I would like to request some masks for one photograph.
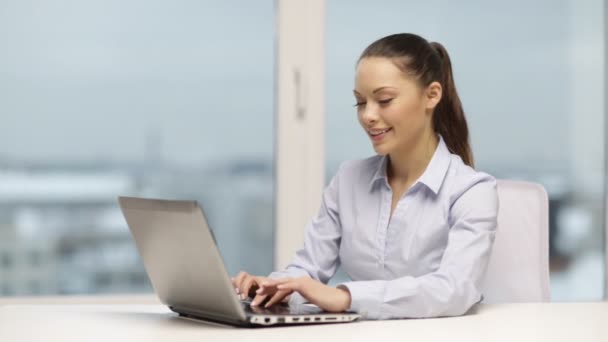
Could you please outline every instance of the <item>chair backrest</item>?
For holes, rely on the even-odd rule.
[[[544,188],[538,184],[520,181],[504,180],[498,180],[497,187],[499,204],[498,219],[498,225],[486,275],[482,285],[483,303],[530,302],[545,302],[550,300],[549,277],[548,197]]]

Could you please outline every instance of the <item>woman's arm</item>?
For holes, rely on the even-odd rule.
[[[498,202],[496,188],[496,181],[492,178],[485,178],[484,181],[474,184],[455,201],[450,209],[451,223],[447,244],[440,266],[437,271],[418,277],[407,276],[393,280],[361,281],[348,282],[340,285],[348,289],[351,296],[350,310],[358,312],[371,319],[381,319],[415,317],[460,316],[481,299],[480,286],[489,258],[497,224]]]
[[[290,264],[284,270],[272,273],[267,277],[255,277],[247,275],[237,277],[234,282],[240,293],[250,293],[251,288],[256,289],[257,293],[251,305],[258,305],[266,301],[271,304],[280,301],[293,292],[289,290],[279,292],[274,286],[262,291],[263,285],[278,279],[307,278],[320,282],[325,283],[334,275],[339,265],[339,247],[341,236],[341,227],[339,213],[338,197],[339,177],[342,166],[324,190],[320,208],[317,215],[309,222],[306,228],[304,246],[298,251]],[[294,293],[290,299],[290,303],[296,304],[306,301],[299,293]]]
[[[339,265],[339,260],[338,258],[341,235],[342,234],[339,213],[338,199],[340,168],[323,192],[321,205],[317,214],[307,225],[305,232],[304,246],[296,254],[292,261],[284,270],[272,273],[269,277],[275,279],[290,277],[295,277],[308,276],[325,284],[335,273]]]

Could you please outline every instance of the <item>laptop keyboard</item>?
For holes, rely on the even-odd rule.
[[[246,313],[266,315],[286,315],[290,314],[289,306],[285,305],[278,304],[272,306],[268,308],[264,308],[263,306],[251,306],[250,303],[242,302],[243,307]]]
[[[317,314],[323,312],[318,307],[304,304],[290,306],[285,303],[276,304],[268,308],[264,308],[263,306],[250,306],[251,300],[241,300],[241,303],[246,313],[265,315],[298,315],[313,314]]]

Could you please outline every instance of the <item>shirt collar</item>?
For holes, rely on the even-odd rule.
[[[442,184],[449,167],[451,159],[451,154],[440,134],[439,136],[439,143],[431,159],[424,172],[414,184],[421,183],[428,187],[436,196]],[[384,180],[388,186],[387,169],[388,155],[385,155],[380,158],[370,184],[372,186],[379,180],[384,179]]]
[[[373,186],[378,181],[384,179],[387,183],[388,185],[387,170],[387,165],[388,159],[387,155],[385,155],[380,158],[378,163],[377,164],[375,172],[370,183],[370,186]]]

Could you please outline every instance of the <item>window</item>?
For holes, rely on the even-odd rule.
[[[8,270],[8,269],[12,268],[13,264],[13,260],[12,256],[7,253],[3,253],[1,257],[1,263],[3,267],[4,268]]]
[[[274,83],[274,2],[270,0],[250,1],[243,0],[194,2],[104,1],[69,2],[27,1],[0,1],[0,109],[2,120],[0,127],[0,251],[6,252],[0,267],[10,267],[12,258],[24,258],[16,272],[28,274],[30,266],[44,276],[27,286],[16,283],[21,277],[9,277],[0,294],[10,295],[16,287],[30,292],[71,294],[82,293],[152,291],[115,198],[121,195],[199,200],[207,212],[230,273],[243,269],[262,274],[272,271],[274,195],[273,161]],[[29,257],[19,254],[26,250],[34,250]]]
[[[600,299],[604,277],[604,141],[605,25],[603,1],[544,0],[531,3],[520,0],[502,3],[431,1],[427,2],[318,0],[302,2],[285,0],[175,2],[121,1],[56,2],[4,0],[0,4],[0,117],[0,260],[0,274],[11,274],[0,288],[0,295],[31,294],[63,294],[152,291],[116,201],[118,195],[198,199],[208,215],[230,274],[242,269],[261,275],[286,264],[300,245],[304,224],[316,212],[320,198],[324,162],[328,180],[343,160],[370,156],[374,152],[358,125],[351,94],[356,59],[366,45],[379,37],[396,32],[414,32],[443,43],[452,56],[456,80],[470,126],[477,168],[501,177],[537,181],[548,189],[551,201],[551,275],[554,300]],[[275,187],[277,194],[277,250],[273,264]],[[326,136],[322,132],[326,110]]]

